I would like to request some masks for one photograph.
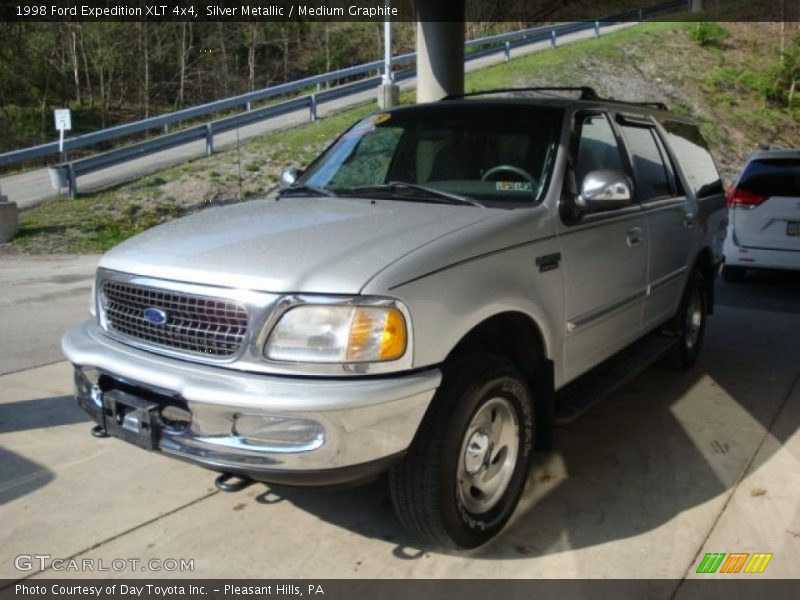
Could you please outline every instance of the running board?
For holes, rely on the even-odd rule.
[[[595,404],[640,374],[671,349],[676,342],[676,338],[655,332],[647,335],[568,384],[556,393],[556,424],[562,425],[573,421]]]

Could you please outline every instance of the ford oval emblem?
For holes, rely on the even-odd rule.
[[[167,323],[168,318],[166,312],[160,309],[153,307],[149,307],[143,310],[143,316],[145,320],[152,324],[157,325],[162,325]]]

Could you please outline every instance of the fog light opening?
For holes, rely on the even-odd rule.
[[[321,424],[313,420],[295,417],[285,417],[269,415],[251,415],[241,414],[236,416],[233,426],[233,433],[243,439],[253,444],[290,449],[297,451],[308,451],[317,449],[325,443],[325,430]]]

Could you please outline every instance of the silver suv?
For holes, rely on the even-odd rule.
[[[229,491],[254,480],[303,485],[337,484],[363,480],[386,471],[398,518],[418,537],[444,547],[475,547],[498,533],[512,514],[526,482],[535,449],[552,449],[554,424],[568,421],[656,360],[684,369],[693,364],[700,351],[727,222],[722,182],[696,124],[661,107],[600,99],[589,87],[570,90],[537,89],[460,97],[373,114],[346,131],[303,172],[286,170],[282,192],[273,198],[208,210],[159,226],[121,244],[101,258],[90,320],[66,332],[62,348],[74,366],[78,402],[96,421],[95,436],[111,435],[222,472],[217,485]]]

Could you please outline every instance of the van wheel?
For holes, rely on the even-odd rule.
[[[699,355],[704,339],[707,315],[707,302],[704,277],[699,270],[695,269],[689,279],[678,311],[673,319],[669,329],[678,334],[676,344],[661,362],[661,366],[679,370],[686,370],[694,365]]]
[[[734,266],[724,266],[722,270],[722,275],[725,281],[732,283],[739,283],[744,281],[745,277],[746,270],[744,267]]]
[[[453,359],[443,368],[443,380],[406,456],[389,474],[390,494],[398,518],[409,531],[424,541],[447,548],[473,548],[486,542],[501,530],[513,513],[526,482],[533,452],[534,424],[533,399],[525,379],[508,360],[495,355],[480,353]]]

